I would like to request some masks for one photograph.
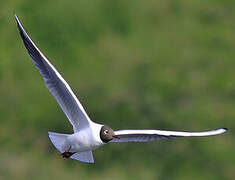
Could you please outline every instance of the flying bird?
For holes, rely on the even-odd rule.
[[[72,125],[74,133],[72,134],[64,134],[52,132],[47,132],[52,143],[61,154],[62,158],[69,158],[89,163],[94,163],[92,151],[110,142],[118,143],[125,142],[147,142],[162,139],[166,139],[182,137],[194,137],[211,136],[221,134],[227,131],[226,127],[214,130],[198,132],[193,132],[157,130],[114,130],[106,125],[95,123],[89,118],[83,107],[68,84],[56,69],[39,49],[27,34],[16,14],[15,17],[20,35],[27,50],[33,62],[39,71],[47,87],[63,111],[69,121]]]

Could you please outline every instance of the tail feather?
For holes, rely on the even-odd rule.
[[[87,151],[85,152],[81,152],[73,154],[70,158],[76,160],[83,162],[92,163],[94,163],[94,159],[93,156],[92,151]]]
[[[69,135],[70,134],[63,134],[52,132],[48,132],[49,137],[52,143],[56,148],[58,150],[62,153],[64,153],[67,149],[68,151],[68,146],[66,146],[66,140]],[[69,158],[76,160],[89,163],[94,163],[94,159],[93,156],[92,151],[88,151],[84,152],[81,152],[75,153]]]
[[[62,152],[66,151],[65,142],[65,141],[69,135],[70,134],[63,134],[52,132],[48,132],[49,137],[52,143],[56,148],[58,150],[62,153]]]

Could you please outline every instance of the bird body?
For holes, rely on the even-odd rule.
[[[115,131],[107,125],[99,124],[92,121],[90,119],[79,101],[68,84],[56,69],[43,54],[27,34],[16,14],[15,17],[20,34],[24,44],[33,62],[39,71],[47,87],[56,100],[71,124],[72,124],[74,133],[72,134],[64,134],[52,132],[48,132],[49,137],[54,146],[59,150],[64,158],[69,158],[81,161],[83,162],[94,163],[92,151],[104,145],[109,142],[119,143],[124,142],[147,142],[160,139],[165,139],[183,137],[196,137],[217,135],[226,132],[227,128],[222,128],[214,130],[198,132],[171,131],[161,130],[132,130],[134,129],[126,130],[119,130]]]
[[[100,138],[100,130],[102,126],[103,125],[95,124],[89,128],[85,129],[82,130],[76,133],[70,135],[67,139],[66,144],[70,144],[65,147],[71,146],[71,151],[74,152],[81,152],[85,151],[94,150],[103,145],[104,145],[104,143]]]

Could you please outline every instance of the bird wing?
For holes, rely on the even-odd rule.
[[[16,15],[15,16],[15,17],[21,37],[28,52],[32,60],[36,66],[42,76],[45,83],[47,87],[56,100],[59,105],[67,117],[70,123],[72,124],[74,132],[76,132],[79,130],[87,127],[91,121],[78,99],[76,97],[69,85],[67,83],[55,68],[43,54],[30,38],[24,29],[20,21]]]
[[[155,130],[118,130],[113,133],[119,138],[114,138],[110,141],[113,142],[117,142],[115,143],[124,142],[145,142],[152,141],[160,139],[166,139],[182,137],[196,137],[211,136],[221,134],[227,131],[227,129],[226,128],[223,128],[219,129],[207,131],[197,132],[189,132],[175,131]]]

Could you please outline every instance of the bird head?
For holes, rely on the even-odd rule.
[[[117,135],[115,135],[114,130],[108,126],[106,125],[102,126],[102,127],[100,131],[100,137],[103,142],[108,143],[110,141],[114,138],[119,138],[119,136]]]

